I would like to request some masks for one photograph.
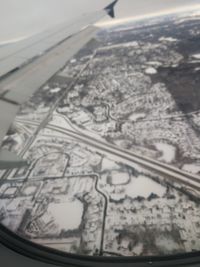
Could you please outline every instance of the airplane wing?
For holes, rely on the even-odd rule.
[[[0,77],[19,67],[26,63],[33,58],[39,56],[50,48],[56,45],[60,42],[65,38],[72,36],[88,25],[92,24],[97,21],[103,17],[107,14],[112,17],[114,17],[114,5],[116,4],[117,0],[116,0],[105,8],[104,10],[98,11],[91,14],[85,15],[74,21],[64,23],[61,25],[57,26],[53,29],[48,30],[26,39],[18,42],[13,45],[5,46],[0,49]]]
[[[114,17],[114,7],[118,0],[116,0],[101,11],[95,12],[89,15],[82,16],[78,22],[66,25],[64,24],[56,27],[52,30],[35,36],[20,42],[15,45],[1,48],[0,53],[0,136],[0,146],[14,119],[22,103],[28,100],[32,95],[38,89],[57,72],[66,64],[66,62],[86,44],[99,29],[92,24],[107,14],[112,17]],[[16,168],[29,164],[15,155],[13,155],[7,151],[5,151],[0,148],[0,169]]]

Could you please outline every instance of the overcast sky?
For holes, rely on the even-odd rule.
[[[0,43],[29,36],[66,20],[71,20],[82,15],[80,14],[91,12],[102,8],[112,1],[106,0],[0,0]],[[143,15],[156,14],[160,12],[174,11],[179,9],[195,7],[196,4],[200,5],[200,0],[120,0],[116,8],[116,13],[117,17],[115,22],[125,19]],[[109,20],[105,20],[109,22]]]

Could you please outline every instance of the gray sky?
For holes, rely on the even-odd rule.
[[[22,38],[26,36],[29,36],[66,20],[71,20],[82,15],[80,14],[91,12],[102,8],[112,1],[108,0],[0,0],[0,43]],[[152,13],[167,12],[165,11],[171,10],[171,11],[182,8],[194,7],[194,5],[200,4],[200,0],[119,0],[116,10],[117,17],[115,21],[121,20],[125,18],[131,18],[142,15],[148,15]],[[105,22],[110,21],[107,18]]]

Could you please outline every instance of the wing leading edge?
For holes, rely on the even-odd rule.
[[[3,139],[7,133],[21,105],[30,98],[32,94],[36,91],[48,80],[65,65],[68,60],[75,54],[94,36],[98,29],[98,28],[91,25],[107,14],[112,17],[114,17],[114,7],[117,1],[115,1],[102,10],[94,13],[81,19],[77,25],[79,27],[75,27],[71,30],[62,28],[60,31],[54,32],[56,31],[45,33],[45,37],[35,37],[35,43],[33,39],[27,40],[18,45],[15,51],[7,51],[4,56],[0,55],[0,120],[0,147],[1,147]],[[10,152],[0,149],[0,169],[4,169],[19,168],[28,164],[26,161],[15,155]],[[39,52],[41,56],[37,56]]]

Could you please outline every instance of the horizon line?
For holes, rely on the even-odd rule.
[[[169,9],[165,11],[152,13],[144,15],[139,15],[135,16],[127,17],[120,19],[110,20],[112,21],[97,22],[95,25],[98,27],[110,27],[121,24],[126,23],[133,21],[137,21],[142,20],[148,18],[158,17],[164,15],[174,14],[183,12],[187,12],[198,11],[195,9],[199,9],[200,11],[200,4],[196,4],[191,7],[192,6],[187,6],[183,8]]]

